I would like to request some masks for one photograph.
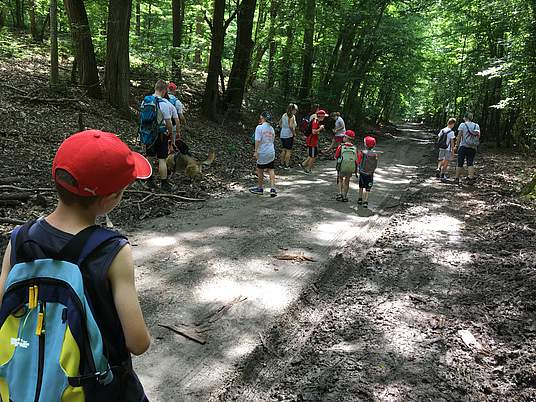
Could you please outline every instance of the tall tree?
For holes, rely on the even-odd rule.
[[[178,81],[182,81],[182,69],[181,71],[182,57],[181,51],[180,49],[182,45],[183,28],[184,22],[184,10],[185,4],[184,0],[172,0],[172,9],[173,31],[173,45],[174,51],[172,54],[172,74]]]
[[[105,73],[105,83],[107,100],[113,105],[117,106],[124,114],[128,113],[129,109],[128,99],[129,97],[129,75],[130,71],[129,58],[129,32],[132,4],[132,0],[110,0],[108,10],[109,10],[107,36],[107,47]]]
[[[299,96],[302,101],[308,99],[311,91],[313,74],[314,50],[314,42],[315,23],[316,5],[315,0],[305,0],[304,13],[304,45],[302,69],[302,76],[300,85]]]
[[[210,21],[205,15],[205,18],[210,28],[211,34],[211,47],[209,59],[208,71],[203,102],[203,113],[208,119],[216,120],[217,114],[220,109],[221,105],[219,90],[218,78],[222,76],[222,58],[224,43],[225,33],[229,25],[237,14],[238,10],[237,8],[226,21],[225,19],[225,0],[214,0],[213,18]],[[223,86],[223,78],[222,80],[222,88]]]
[[[50,9],[49,13],[50,17],[50,62],[51,66],[50,73],[50,87],[55,89],[58,85],[59,81],[59,72],[58,49],[58,33],[57,4],[57,0],[50,0]]]
[[[241,109],[244,96],[251,58],[251,54],[254,44],[252,39],[253,23],[257,0],[243,0],[238,13],[237,22],[237,34],[232,67],[229,79],[225,98],[225,102],[228,106],[232,106],[237,111]]]
[[[74,46],[80,85],[86,90],[89,96],[96,98],[101,98],[102,96],[94,48],[86,9],[83,0],[64,0],[65,9],[68,16]]]

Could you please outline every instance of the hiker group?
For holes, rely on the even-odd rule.
[[[481,134],[479,125],[473,121],[473,113],[466,113],[463,121],[459,124],[456,135],[454,129],[457,123],[455,118],[449,119],[445,128],[441,129],[437,136],[437,145],[439,149],[438,162],[435,176],[445,183],[448,183],[448,170],[450,161],[457,155],[456,162],[457,162],[454,183],[461,184],[462,177],[465,176],[464,165],[467,164],[467,184],[472,185],[475,183],[475,158],[480,141]]]
[[[354,175],[358,177],[359,189],[358,205],[368,208],[368,197],[372,189],[374,173],[377,167],[379,152],[375,151],[376,139],[371,136],[366,136],[363,141],[364,146],[362,150],[355,144],[356,136],[354,130],[347,130],[344,121],[339,112],[334,112],[329,115],[318,105],[314,105],[310,113],[302,118],[299,127],[296,118],[298,110],[297,104],[290,104],[278,123],[274,123],[271,113],[264,111],[259,115],[259,123],[253,136],[255,146],[254,153],[258,181],[256,187],[250,188],[251,193],[260,195],[264,194],[264,172],[268,173],[270,182],[270,197],[277,197],[277,191],[275,185],[276,178],[275,174],[276,152],[275,148],[276,128],[279,133],[282,149],[280,157],[280,165],[283,170],[289,170],[295,139],[301,134],[305,139],[305,144],[307,148],[307,154],[304,160],[298,164],[306,174],[311,174],[320,154],[331,156],[331,151],[335,148],[334,158],[336,162],[337,182],[338,191],[335,200],[342,202],[347,202],[351,179]],[[320,152],[319,148],[319,140],[322,133],[331,133],[331,144]]]

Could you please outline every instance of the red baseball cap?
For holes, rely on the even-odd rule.
[[[168,86],[168,90],[172,91],[176,91],[177,89],[177,85],[175,83],[171,82],[170,82]]]
[[[374,137],[368,136],[364,138],[364,141],[367,148],[372,148],[376,146],[376,140]]]
[[[71,193],[81,196],[105,196],[119,191],[137,179],[148,179],[152,173],[151,164],[141,154],[131,151],[127,145],[114,134],[95,130],[87,130],[73,135],[65,140],[60,146],[53,161],[52,175],[54,180]],[[64,170],[72,176],[77,182],[76,187],[55,178],[58,169]]]
[[[321,109],[322,110],[319,110],[316,112],[317,116],[325,116],[327,115],[326,111]]]
[[[344,136],[351,138],[355,138],[355,134],[356,135],[354,131],[352,130],[346,130],[344,134]]]

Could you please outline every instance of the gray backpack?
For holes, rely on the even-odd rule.
[[[465,143],[468,147],[477,149],[480,144],[480,138],[478,134],[471,131],[468,126],[467,123],[463,123],[467,129],[467,133],[465,137]]]

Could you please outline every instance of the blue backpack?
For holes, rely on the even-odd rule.
[[[153,95],[145,96],[145,97],[141,104],[140,111],[140,118],[139,135],[141,144],[150,146],[155,143],[159,135],[165,133],[166,129],[162,112],[159,105],[163,100]]]
[[[33,221],[13,231],[11,238],[13,266],[7,278],[3,300],[0,310],[0,395],[3,401],[30,402],[84,402],[90,393],[99,394],[99,400],[106,400],[106,388],[114,379],[113,371],[121,367],[110,367],[106,355],[101,332],[93,315],[91,302],[86,295],[82,273],[84,261],[96,250],[111,239],[124,237],[116,232],[93,226],[83,230],[77,235],[58,253],[48,249],[29,238],[28,233]]]

